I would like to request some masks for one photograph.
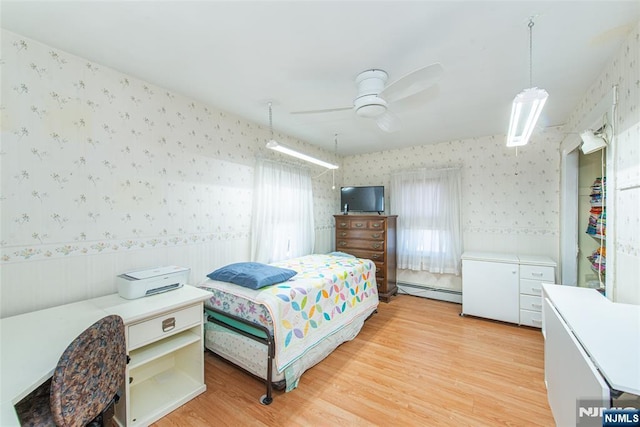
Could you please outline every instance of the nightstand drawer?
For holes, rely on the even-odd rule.
[[[172,312],[166,313],[146,321],[128,326],[128,349],[132,350],[154,341],[174,334],[187,328],[201,324],[203,320],[202,305],[200,304]]]

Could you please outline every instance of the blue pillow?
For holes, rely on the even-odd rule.
[[[257,289],[286,281],[296,275],[296,271],[255,262],[242,262],[228,265],[218,269],[207,275],[210,279],[232,283],[245,287],[253,289]]]

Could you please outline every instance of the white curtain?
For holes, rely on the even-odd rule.
[[[253,261],[267,263],[309,254],[313,252],[315,235],[314,228],[312,183],[308,169],[286,164],[277,163],[267,160],[259,159],[256,166],[252,220],[251,255]]]
[[[460,169],[444,169],[434,170],[421,169],[394,173],[391,177],[391,190],[390,194],[391,212],[398,215],[397,248],[398,268],[436,273],[460,274],[462,247],[461,214],[461,178]]]

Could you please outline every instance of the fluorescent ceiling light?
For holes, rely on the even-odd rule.
[[[297,158],[303,160],[310,162],[329,169],[337,169],[340,167],[338,165],[332,164],[294,150],[283,146],[278,144],[275,140],[271,139],[266,145],[267,148],[289,155]]]
[[[587,130],[580,134],[580,135],[583,142],[581,148],[584,154],[589,154],[599,150],[605,148],[607,145],[606,141],[603,136],[597,135],[591,130]]]
[[[548,93],[543,89],[532,87],[532,68],[532,29],[534,25],[533,17],[531,17],[528,24],[529,32],[529,59],[530,65],[529,70],[530,76],[529,89],[525,89],[515,97],[513,102],[509,128],[506,143],[507,147],[516,147],[526,145],[528,142],[548,97]]]
[[[524,90],[515,97],[513,102],[509,129],[507,137],[507,147],[522,146],[527,144],[548,97],[548,93],[543,89],[535,88],[535,87]]]

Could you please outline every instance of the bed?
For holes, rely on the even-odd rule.
[[[270,285],[252,283],[250,288],[233,283],[236,265],[266,266],[258,263],[236,263],[213,272],[198,287],[212,292],[212,296],[204,302],[207,319],[205,326],[205,348],[266,382],[266,394],[259,399],[264,404],[271,404],[273,387],[293,391],[304,372],[322,360],[341,344],[354,338],[360,331],[366,319],[376,311],[379,302],[375,277],[376,267],[372,260],[362,259],[338,252],[325,255],[315,254],[270,264],[265,267],[292,272],[288,280],[280,278]],[[232,274],[217,274],[231,266]]]

